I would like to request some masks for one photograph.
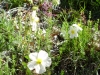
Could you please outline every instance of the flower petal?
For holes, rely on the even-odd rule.
[[[27,65],[30,70],[36,69],[34,67],[36,64],[36,62],[32,61],[30,61]]]
[[[78,37],[78,33],[77,34],[76,32],[75,37]]]
[[[78,28],[74,26],[70,26],[70,30],[75,30],[77,33],[78,29]]]
[[[42,58],[40,59],[45,60],[48,58],[48,53],[46,51],[40,50],[38,54],[38,58]]]
[[[38,55],[38,53],[36,52],[32,53],[31,54],[30,52],[29,57],[32,61],[36,61],[36,59]]]
[[[50,57],[47,58],[47,59],[42,62],[42,65],[46,67],[50,67],[50,66],[52,62]]]
[[[36,11],[32,11],[32,18],[36,17]]]
[[[74,35],[70,35],[70,38],[73,39],[74,37]]]
[[[31,23],[32,27],[32,31],[37,31],[37,23],[36,22],[33,22]]]
[[[39,17],[36,16],[34,19],[35,22],[39,22]]]
[[[44,66],[43,65],[39,65],[39,64],[35,66],[35,70],[37,74],[42,74],[42,73],[46,72],[46,70]]]
[[[40,70],[40,65],[38,64],[34,66],[35,70],[35,71],[38,75]]]
[[[46,72],[46,70],[44,66],[42,65],[40,65],[40,70],[39,74],[41,74],[45,72]]]
[[[82,28],[76,24],[71,25],[75,27],[79,30],[77,31],[82,31]]]
[[[71,34],[70,33],[70,38],[78,37],[78,33],[73,34],[75,35]]]

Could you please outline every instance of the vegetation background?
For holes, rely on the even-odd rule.
[[[57,16],[52,16],[52,18],[44,15],[43,10],[41,10],[42,4],[43,3],[37,0],[33,0],[35,4],[31,4],[28,0],[0,0],[0,70],[0,75],[36,75],[31,71],[27,68],[27,64],[30,60],[28,56],[30,52],[38,51],[41,49],[46,50],[49,54],[52,59],[52,64],[50,68],[47,68],[47,72],[42,75],[100,75],[100,20],[100,1],[98,0],[61,0],[61,1],[60,5],[55,8],[49,7],[48,6],[48,10],[45,12],[52,12],[52,13]],[[25,14],[24,18],[21,17],[24,16],[16,15],[21,11],[17,12],[16,13],[17,9],[12,12],[13,8],[22,7],[26,8],[28,12],[27,13],[32,11],[32,7],[36,7],[35,6],[39,7],[40,11],[37,15],[38,15],[40,19],[40,23],[42,24],[46,31],[46,35],[44,38],[43,36],[38,34],[31,31],[31,27],[27,24],[29,23],[27,19],[30,16]],[[75,23],[80,24],[81,28],[82,26],[83,31],[79,33],[79,37],[78,38],[70,39],[69,37],[68,30],[70,26]],[[11,16],[7,17],[9,16],[6,13],[10,10]],[[57,35],[57,40],[53,40],[55,35]],[[22,22],[23,18],[25,21],[23,26]],[[42,29],[38,32],[42,34]],[[56,27],[56,30],[53,28]],[[17,24],[18,28],[16,26]]]

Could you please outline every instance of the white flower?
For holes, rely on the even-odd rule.
[[[37,22],[39,22],[39,19],[36,14],[36,10],[33,10],[32,15],[32,19],[31,17],[32,21]]]
[[[44,35],[46,34],[46,30],[44,28],[42,31],[43,36]]]
[[[33,10],[30,22],[30,25],[32,25],[32,31],[37,31],[37,24],[39,21],[39,19],[36,14],[36,10]]]
[[[79,25],[75,24],[74,23],[71,27],[70,25],[70,28],[68,32],[70,34],[70,38],[78,37],[78,32],[81,31],[82,31],[82,29]]]
[[[76,27],[78,31],[82,31],[82,29],[79,25],[75,24],[71,25],[75,27]]]
[[[76,27],[72,26],[70,26],[70,28],[68,32],[70,34],[70,38],[78,37],[78,31],[77,33],[78,29]]]
[[[30,52],[29,57],[32,61],[29,62],[28,65],[27,65],[30,70],[36,70],[34,71],[38,74],[41,74],[45,72],[46,72],[46,67],[49,67],[51,64],[51,59],[52,58],[48,57],[48,53],[42,50],[40,50],[38,54],[37,52],[31,53]]]
[[[32,26],[32,31],[37,31],[37,23],[35,22],[30,22],[30,23]]]

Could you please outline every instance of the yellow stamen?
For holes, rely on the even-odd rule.
[[[71,33],[74,34],[76,32],[73,30],[71,30]]]
[[[38,58],[36,62],[37,64],[41,64],[42,60]]]

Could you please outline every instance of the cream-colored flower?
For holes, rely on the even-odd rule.
[[[44,28],[42,31],[43,36],[44,35],[46,34],[46,30]]]
[[[36,14],[36,10],[33,10],[30,22],[30,24],[32,27],[32,31],[37,31],[37,24],[39,21],[39,19]]]
[[[30,52],[29,57],[32,61],[29,62],[28,65],[27,65],[30,70],[36,70],[34,71],[38,74],[41,74],[45,72],[46,72],[46,67],[50,67],[51,63],[51,59],[52,58],[48,57],[48,53],[42,50],[40,50],[38,54],[38,52],[31,53]]]
[[[36,14],[36,10],[33,10],[31,19],[33,20],[31,21],[38,22],[39,22],[39,19]]]
[[[75,24],[71,25],[75,27],[76,27],[78,31],[82,31],[82,29],[79,25]]]
[[[68,32],[70,34],[70,38],[78,37],[78,31],[77,33],[78,29],[76,27],[72,26],[70,26],[70,28]]]
[[[35,22],[30,22],[30,23],[32,26],[32,31],[37,31],[37,23]]]

